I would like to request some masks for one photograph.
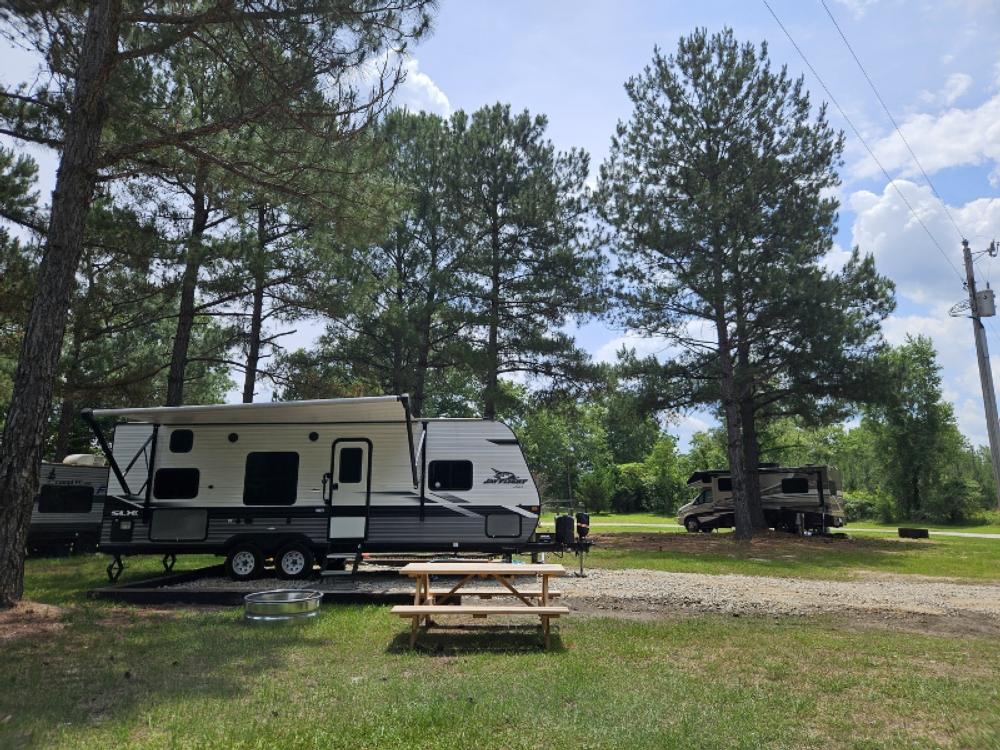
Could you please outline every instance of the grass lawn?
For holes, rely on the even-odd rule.
[[[977,533],[989,533],[1000,534],[1000,517],[995,513],[990,513],[985,516],[986,523],[965,523],[944,525],[919,522],[899,522],[887,524],[874,520],[860,520],[849,523],[847,531],[852,527],[863,528],[882,529],[895,532],[901,526],[905,526],[921,528],[927,528],[931,530]]]
[[[1000,642],[989,638],[928,635],[848,628],[829,620],[705,616],[635,621],[570,616],[562,623],[552,652],[539,651],[535,631],[430,633],[417,653],[405,648],[407,625],[381,607],[327,607],[316,621],[288,629],[246,626],[237,609],[160,611],[83,602],[73,593],[100,572],[100,558],[28,562],[30,595],[66,605],[60,617],[0,647],[0,747],[75,748],[572,748],[887,748],[1000,747]]]
[[[1000,580],[1000,540],[940,537],[929,541],[876,538],[833,540],[777,535],[754,539],[750,544],[737,544],[730,535],[660,534],[647,532],[638,534],[605,534],[588,557],[587,564],[595,567],[648,569],[696,573],[762,575],[824,579],[847,579],[870,572],[950,577],[977,580]]]

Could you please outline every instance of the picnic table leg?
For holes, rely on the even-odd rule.
[[[547,616],[542,616],[542,626],[544,641],[544,646],[545,650],[548,650],[550,646],[550,634],[549,630],[550,618]]]
[[[414,648],[416,644],[416,641],[420,618],[417,616],[411,617],[411,629],[409,642],[410,648]]]
[[[545,574],[542,574],[542,585],[541,606],[548,606],[549,601],[548,592],[548,586],[549,576]]]

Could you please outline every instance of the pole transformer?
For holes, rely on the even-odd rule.
[[[970,316],[972,320],[981,385],[983,397],[994,479],[997,490],[997,508],[1000,509],[1000,424],[998,418],[997,405],[989,356],[986,333],[981,318],[995,315],[995,308],[992,291],[988,289],[981,293],[977,293],[972,256],[968,241],[963,239],[962,243],[969,298]],[[995,245],[991,245],[991,254],[996,252]]]

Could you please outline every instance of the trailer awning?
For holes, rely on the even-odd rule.
[[[407,396],[387,396],[262,403],[195,405],[188,406],[105,409],[94,409],[89,412],[94,418],[107,418],[163,425],[286,423],[406,422],[408,418]]]
[[[405,426],[409,445],[411,470],[414,486],[418,483],[408,394],[400,395],[262,403],[197,405],[173,407],[158,407],[84,410],[83,416],[89,423],[94,418],[108,418],[161,425],[313,423],[351,423],[392,422]]]

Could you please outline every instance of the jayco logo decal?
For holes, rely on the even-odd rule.
[[[495,475],[484,480],[484,484],[503,484],[522,485],[526,483],[528,479],[518,477],[515,473],[507,471],[503,471],[490,467]]]

